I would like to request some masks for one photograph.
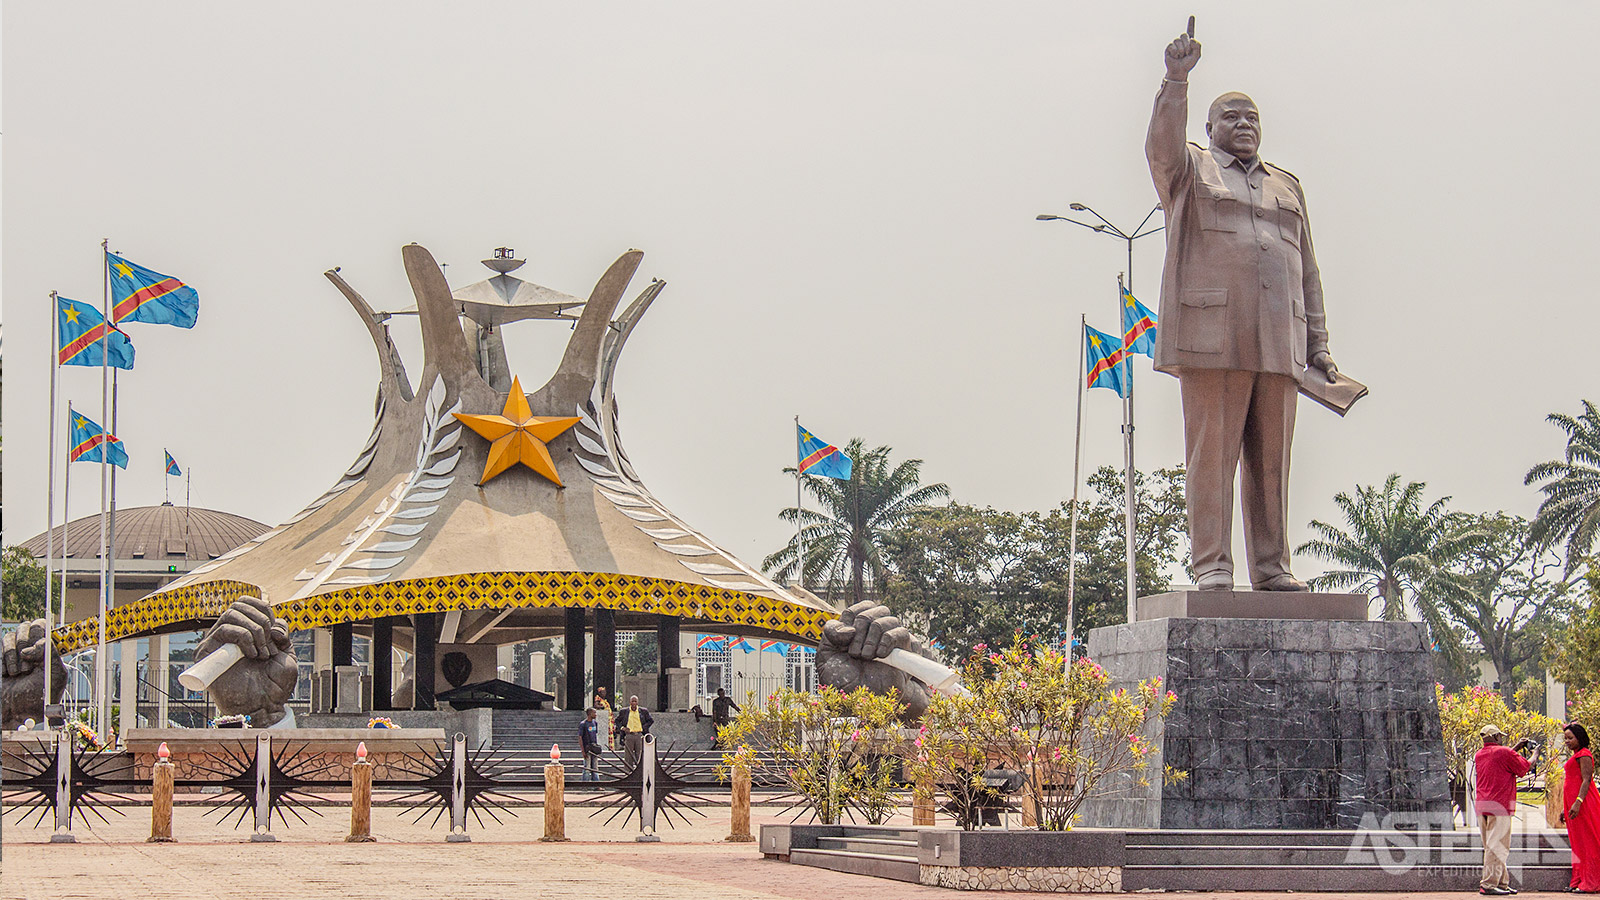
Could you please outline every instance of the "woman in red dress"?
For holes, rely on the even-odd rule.
[[[1571,755],[1564,766],[1563,805],[1562,819],[1567,825],[1572,858],[1572,876],[1568,890],[1579,892],[1600,892],[1600,794],[1594,783],[1595,760],[1589,746],[1589,737],[1583,725],[1572,723],[1565,726],[1563,738]]]

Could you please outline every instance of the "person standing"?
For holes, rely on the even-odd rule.
[[[1569,890],[1583,892],[1600,892],[1600,793],[1594,785],[1594,760],[1586,727],[1576,723],[1570,723],[1564,727],[1563,739],[1571,755],[1564,765],[1563,808],[1561,819],[1567,826],[1572,859],[1572,873]]]
[[[1483,870],[1479,893],[1487,895],[1508,895],[1516,893],[1510,886],[1507,862],[1509,856],[1511,831],[1516,809],[1516,780],[1531,771],[1531,763],[1521,753],[1531,743],[1525,737],[1511,747],[1503,746],[1504,732],[1497,726],[1489,723],[1480,730],[1483,746],[1475,756],[1477,795],[1475,806],[1484,848]]]
[[[584,770],[581,777],[582,782],[595,782],[599,781],[598,764],[603,751],[600,741],[600,728],[595,707],[591,707],[586,710],[586,717],[579,727],[581,748],[583,755]]]
[[[718,747],[718,732],[732,721],[730,710],[742,712],[742,708],[726,695],[725,689],[718,688],[716,697],[712,703],[712,719],[714,731],[713,749]]]
[[[1178,36],[1165,51],[1166,76],[1157,95],[1145,146],[1149,167],[1165,215],[1167,243],[1153,368],[1179,378],[1186,450],[1186,494],[1192,570],[1201,590],[1233,590],[1236,573],[1231,548],[1235,475],[1239,475],[1249,582],[1257,591],[1305,591],[1308,587],[1291,574],[1288,538],[1289,467],[1299,384],[1309,365],[1331,377],[1338,371],[1331,355],[1321,280],[1310,232],[1304,193],[1297,176],[1260,158],[1261,119],[1255,102],[1244,93],[1226,92],[1210,104],[1207,117],[1208,148],[1186,142],[1189,76],[1202,55],[1190,18],[1189,33]]]
[[[596,711],[600,726],[601,744],[607,750],[611,749],[611,735],[613,724],[613,710],[604,686],[596,688],[593,705]]]
[[[616,729],[623,736],[626,762],[629,772],[637,767],[642,756],[643,739],[653,725],[653,718],[649,710],[640,707],[638,696],[630,696],[629,707],[619,714]]]

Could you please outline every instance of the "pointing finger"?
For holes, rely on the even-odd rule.
[[[1188,17],[1186,36],[1192,40],[1195,36],[1195,29],[1196,21],[1195,16],[1192,15]]]

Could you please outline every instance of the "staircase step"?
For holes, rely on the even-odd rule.
[[[1427,892],[1476,890],[1482,869],[1474,865],[1394,867],[1391,871],[1379,866],[1340,865],[1336,866],[1273,866],[1209,865],[1197,859],[1185,866],[1123,866],[1122,887],[1125,892],[1148,890],[1183,891],[1235,891],[1246,885],[1251,891],[1278,891],[1317,892],[1340,891]],[[1511,870],[1512,885],[1526,891],[1557,891],[1570,880],[1570,867],[1540,865]]]
[[[790,852],[790,863],[855,874],[885,878],[913,883],[920,882],[920,866],[916,859],[896,855],[821,849],[795,849]]]
[[[917,858],[918,845],[916,841],[881,838],[855,837],[839,837],[835,838],[823,837],[818,839],[819,849],[839,850],[872,854],[901,856],[913,859]]]
[[[1407,857],[1406,853],[1414,853],[1418,865],[1449,866],[1474,864],[1482,860],[1482,848],[1456,847],[1445,850],[1410,851],[1396,847],[1375,849],[1368,845],[1358,846],[1353,852],[1351,847],[1332,845],[1290,846],[1280,845],[1128,845],[1126,853],[1127,865],[1160,867],[1209,866],[1335,866],[1377,864]],[[1570,852],[1564,849],[1513,849],[1508,862],[1513,866],[1570,865]]]

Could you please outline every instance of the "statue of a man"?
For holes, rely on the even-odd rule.
[[[1200,589],[1227,590],[1235,586],[1231,543],[1234,472],[1242,471],[1241,493],[1250,584],[1256,590],[1303,591],[1307,588],[1292,575],[1286,525],[1289,465],[1299,383],[1308,364],[1332,375],[1337,368],[1329,352],[1322,291],[1301,185],[1294,175],[1259,158],[1260,120],[1256,104],[1243,93],[1224,93],[1210,105],[1207,124],[1210,147],[1185,142],[1188,77],[1202,54],[1190,20],[1189,31],[1165,49],[1166,75],[1156,99],[1145,147],[1150,168],[1166,217],[1168,231],[1154,368],[1179,377],[1185,426],[1188,514],[1194,574]]]

